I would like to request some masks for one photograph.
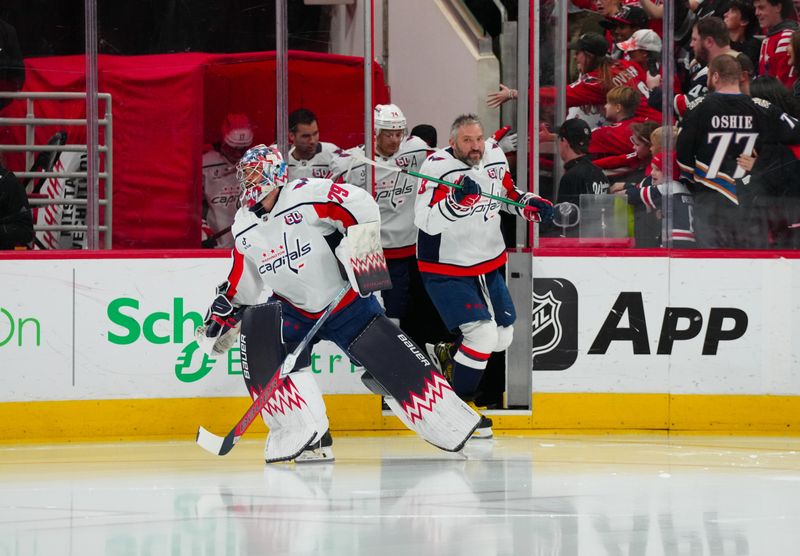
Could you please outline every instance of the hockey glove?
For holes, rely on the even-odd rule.
[[[223,293],[219,293],[212,303],[207,312],[202,326],[198,327],[195,333],[195,338],[201,350],[209,355],[215,354],[220,355],[226,353],[238,340],[241,319],[243,315],[243,308],[235,307]]]
[[[522,211],[522,216],[527,220],[531,222],[542,223],[550,223],[553,219],[553,204],[548,200],[532,194],[530,194],[525,200],[526,207]]]
[[[463,176],[462,180],[458,183],[461,187],[452,189],[453,200],[459,205],[463,207],[470,207],[477,203],[480,199],[480,195],[481,189],[479,184],[474,180],[468,176]]]
[[[371,294],[368,292],[362,292],[353,267],[352,260],[352,250],[347,236],[344,236],[335,250],[335,254],[340,263],[344,276],[350,283],[353,289],[362,297],[367,297]]]
[[[504,153],[513,152],[517,150],[518,137],[517,133],[511,133],[511,126],[505,126],[494,132],[493,138]]]

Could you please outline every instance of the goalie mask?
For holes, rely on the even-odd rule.
[[[398,106],[391,104],[382,105],[378,104],[374,110],[374,127],[376,135],[382,130],[405,130],[407,126],[407,122],[405,116]]]
[[[251,208],[262,200],[273,191],[287,183],[287,166],[280,152],[274,147],[270,147],[260,144],[248,150],[237,164],[237,179],[241,187],[240,202],[243,207]]]

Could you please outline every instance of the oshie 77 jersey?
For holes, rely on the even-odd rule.
[[[311,317],[321,313],[347,281],[340,274],[338,262],[333,251],[345,230],[351,225],[379,221],[379,209],[373,198],[362,189],[349,184],[337,184],[328,179],[304,179],[292,181],[283,187],[271,212],[253,211],[243,207],[237,212],[232,230],[235,240],[232,268],[228,277],[229,287],[226,295],[237,305],[251,305],[257,303],[264,288],[269,288],[277,296]],[[357,294],[351,290],[340,305],[348,304]]]

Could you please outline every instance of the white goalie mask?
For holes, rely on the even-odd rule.
[[[273,191],[287,183],[287,166],[280,152],[275,148],[261,144],[247,150],[236,166],[238,180],[241,188],[240,199],[241,205],[250,208],[262,200]]]
[[[379,104],[374,108],[374,127],[376,135],[382,130],[405,130],[407,126],[407,122],[405,116],[398,106],[391,104],[387,104],[383,105]]]

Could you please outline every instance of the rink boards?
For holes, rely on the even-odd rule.
[[[639,429],[763,431],[784,432],[800,429],[800,371],[798,367],[798,260],[780,257],[748,258],[707,254],[669,258],[654,252],[617,251],[613,252],[548,251],[535,258],[533,412],[529,415],[493,415],[498,429]],[[5,258],[0,265],[0,440],[192,435],[199,423],[218,432],[226,431],[247,405],[236,350],[215,360],[201,355],[192,337],[217,284],[227,275],[228,259],[176,252],[169,257],[154,253],[115,253],[101,258]],[[366,393],[351,363],[332,344],[322,343],[315,349],[311,367],[326,395],[332,426],[339,430],[401,430],[396,418],[381,416],[379,399]]]

